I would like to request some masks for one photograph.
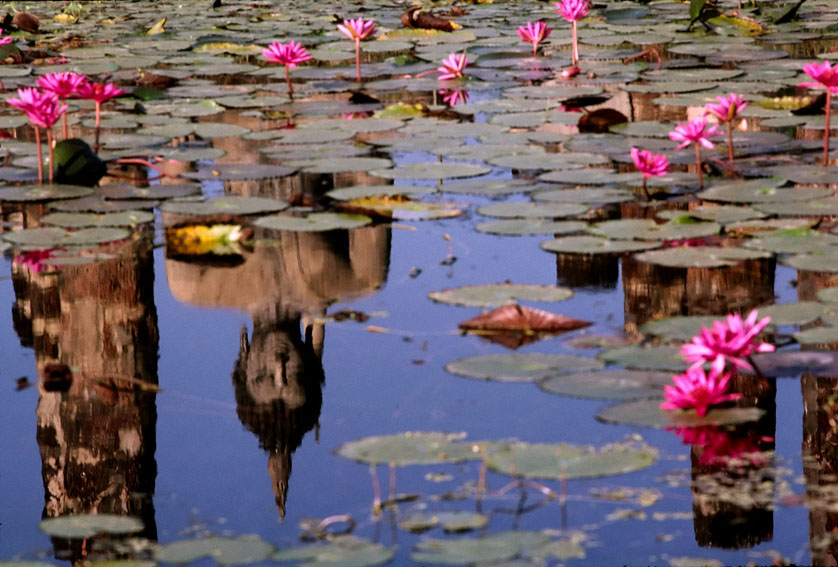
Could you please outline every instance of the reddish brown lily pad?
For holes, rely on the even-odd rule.
[[[559,315],[542,310],[519,305],[515,303],[510,303],[459,324],[460,328],[467,331],[489,332],[496,333],[546,333],[559,334],[588,326],[592,323]]]

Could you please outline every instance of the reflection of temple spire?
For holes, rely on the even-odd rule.
[[[268,466],[279,514],[284,517],[288,486],[292,466],[291,455],[300,445],[306,433],[317,426],[322,404],[322,386],[325,378],[320,357],[322,350],[322,321],[306,325],[303,337],[300,328],[301,316],[276,306],[261,310],[255,314],[252,340],[248,341],[246,329],[241,330],[239,355],[232,377],[235,390],[238,416],[244,425],[258,437],[260,446],[269,453]],[[319,346],[315,342],[314,337],[320,335]]]

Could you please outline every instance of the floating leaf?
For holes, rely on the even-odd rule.
[[[557,218],[575,216],[581,215],[588,210],[588,206],[571,203],[542,203],[520,202],[505,202],[481,207],[476,211],[481,215],[493,217],[510,218],[518,217],[527,218]]]
[[[460,323],[459,327],[464,330],[469,331],[491,333],[512,333],[516,332],[531,333],[563,333],[588,326],[592,323],[555,314],[542,310],[519,305],[515,302],[497,308],[489,312]]]
[[[453,434],[438,432],[408,432],[399,434],[368,437],[343,444],[336,450],[336,454],[345,458],[372,465],[391,463],[401,466],[419,464],[435,464],[449,462],[461,462],[479,458],[479,454],[474,454],[469,444],[457,443],[465,437],[464,433]]]
[[[700,332],[703,327],[712,328],[714,321],[725,321],[725,316],[675,316],[661,319],[649,321],[641,325],[639,329],[642,333],[670,340],[675,340],[685,342],[689,342],[692,338]]]
[[[604,367],[599,361],[586,357],[572,355],[554,354],[526,353],[528,354],[504,354],[482,355],[462,358],[449,363],[445,366],[445,370],[455,375],[482,380],[502,382],[534,382],[552,376],[575,372],[595,370]]]
[[[489,454],[486,460],[487,467],[495,472],[517,477],[560,480],[565,479],[603,477],[632,472],[651,466],[657,460],[658,452],[653,447],[643,444],[618,444],[606,446],[599,450],[578,445],[560,444],[526,444],[522,443],[508,446]]]
[[[398,165],[392,169],[379,169],[370,171],[371,175],[388,179],[443,179],[480,176],[490,172],[491,168],[485,166],[465,163],[443,162],[427,162],[425,163],[411,163]]]
[[[39,528],[45,533],[53,537],[76,539],[88,538],[103,534],[131,534],[143,531],[144,526],[141,520],[134,517],[109,514],[82,514],[78,515],[68,515],[45,519],[39,524]]]
[[[659,370],[664,371],[683,372],[688,366],[679,353],[680,347],[663,346],[651,347],[637,345],[606,350],[600,353],[597,358],[607,363],[634,369]]]
[[[287,202],[276,199],[257,197],[233,196],[219,197],[201,202],[179,201],[169,201],[161,205],[160,210],[164,212],[196,216],[223,214],[244,215],[271,213],[283,210],[289,206]]]
[[[663,240],[675,240],[699,238],[718,234],[721,229],[720,224],[709,222],[701,222],[693,220],[688,217],[678,217],[661,225],[650,219],[623,219],[607,221],[594,224],[587,230],[596,235],[612,239]]]
[[[838,343],[838,327],[827,327],[815,327],[794,333],[793,336],[798,343],[807,345],[814,344],[821,344]]]
[[[274,551],[274,547],[256,536],[228,537],[213,536],[201,539],[179,541],[159,546],[154,549],[154,557],[156,561],[167,563],[186,564],[207,557],[211,558],[222,565],[244,565],[261,562],[268,558]]]
[[[123,212],[99,214],[85,213],[67,213],[59,212],[47,214],[40,218],[40,222],[45,225],[66,228],[74,228],[104,226],[119,227],[132,227],[154,221],[155,216],[152,212],[144,211],[127,211]]]
[[[380,544],[367,541],[352,535],[340,535],[334,537],[326,543],[320,543],[282,550],[275,553],[271,558],[276,561],[305,561],[301,565],[305,567],[373,567],[390,562],[394,555],[394,551]]]
[[[812,351],[783,351],[753,354],[753,359],[755,364],[764,375],[776,377],[797,377],[803,373],[809,373],[819,376],[838,376],[838,351]]]
[[[559,395],[597,399],[632,399],[654,397],[660,397],[663,385],[672,384],[672,373],[664,372],[628,370],[606,370],[590,372],[581,372],[549,377],[538,382],[538,386],[546,392]]]
[[[433,187],[429,187],[406,185],[375,185],[373,186],[357,186],[334,189],[325,194],[329,198],[341,201],[349,201],[357,199],[399,195],[404,196],[433,193],[438,190]]]
[[[304,217],[284,215],[274,215],[263,217],[253,222],[254,226],[276,230],[317,232],[335,230],[345,230],[365,226],[373,221],[365,215],[327,212],[319,213],[312,213]]]
[[[544,251],[569,254],[618,254],[653,249],[662,245],[658,242],[646,242],[627,240],[613,240],[592,236],[569,236],[543,242],[539,245]]]
[[[127,231],[120,228],[103,227],[99,228],[85,228],[71,232],[59,227],[25,229],[18,231],[2,233],[2,238],[8,242],[17,245],[26,250],[41,250],[60,247],[83,246],[88,246],[125,239],[131,234]]]
[[[6,187],[0,188],[0,201],[22,202],[35,201],[49,201],[61,199],[74,199],[92,194],[94,190],[86,186],[66,185],[40,185],[30,186],[12,187]]]
[[[552,302],[565,300],[573,295],[573,291],[567,288],[544,285],[503,283],[505,284],[496,284],[470,285],[437,292],[433,292],[429,294],[430,299],[442,303],[470,306],[490,306],[501,305],[511,300],[518,300]]]
[[[706,415],[699,417],[694,410],[665,410],[660,408],[663,398],[630,401],[608,407],[597,414],[597,419],[607,422],[656,428],[660,429],[671,428],[696,427],[711,425],[732,425],[760,420],[765,411],[754,407],[740,408],[711,408]]]
[[[784,304],[777,304],[760,308],[759,313],[760,318],[767,316],[771,317],[771,323],[776,326],[793,325],[803,325],[813,322],[830,311],[830,307],[822,303],[809,301],[803,301]]]
[[[433,539],[423,540],[415,546],[415,551],[410,555],[413,562],[420,564],[461,565],[466,564],[497,562],[510,559],[518,554],[520,547],[514,540],[507,538],[499,538],[495,536],[487,536],[476,539],[460,538],[447,540]]]
[[[454,203],[425,202],[413,201],[397,193],[396,195],[354,199],[337,203],[336,209],[350,213],[400,220],[425,220],[456,217],[462,214],[462,204]]]
[[[708,268],[733,266],[741,261],[768,258],[772,255],[765,252],[732,247],[726,248],[702,246],[689,247],[681,246],[646,252],[634,255],[638,261],[675,268]]]
[[[547,219],[533,218],[528,219],[511,219],[494,221],[478,224],[474,229],[480,232],[503,235],[539,235],[550,234],[554,235],[569,234],[582,231],[588,224],[580,221],[555,221]]]
[[[184,172],[181,176],[189,179],[202,180],[217,180],[222,181],[245,180],[257,180],[273,178],[282,178],[296,173],[296,169],[274,165],[262,164],[252,164],[242,165],[226,164],[224,165],[215,165],[213,168],[203,169],[193,172]]]

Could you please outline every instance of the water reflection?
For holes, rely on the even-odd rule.
[[[157,533],[153,503],[156,475],[156,397],[158,345],[157,318],[153,294],[154,273],[150,238],[139,238],[107,247],[114,259],[85,265],[63,267],[60,271],[33,268],[30,262],[14,262],[12,267],[15,295],[15,324],[23,345],[33,346],[40,376],[37,412],[37,440],[41,453],[44,494],[43,518],[83,514],[109,514],[138,517],[145,527],[139,535],[156,541]],[[85,539],[53,539],[56,558],[76,561],[102,554],[112,555],[118,538],[109,535]]]

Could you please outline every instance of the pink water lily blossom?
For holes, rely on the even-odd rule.
[[[560,15],[571,24],[571,30],[572,34],[571,43],[572,50],[571,63],[571,67],[576,67],[579,58],[578,51],[578,36],[577,21],[587,16],[590,11],[590,0],[562,0],[555,3],[556,11]]]
[[[4,37],[0,37],[0,46],[9,44],[13,42],[14,41],[12,37],[10,36],[2,36]]]
[[[46,91],[52,92],[57,95],[60,99],[66,99],[76,95],[78,88],[88,79],[85,75],[72,72],[58,72],[44,75],[38,78],[37,83],[40,87]],[[62,131],[64,140],[69,138],[67,120],[67,113],[62,114]]]
[[[99,142],[101,115],[101,104],[126,93],[122,89],[112,83],[100,83],[85,81],[77,88],[77,96],[83,99],[95,101],[95,130],[94,151],[99,152]]]
[[[719,122],[724,123],[726,127],[729,162],[733,164],[734,158],[732,136],[732,121],[742,112],[747,108],[748,104],[741,95],[731,93],[728,97],[720,96],[716,96],[718,104],[708,103],[705,107],[705,115],[709,114],[717,118]]]
[[[67,109],[67,105],[63,104],[55,94],[34,88],[18,89],[18,99],[13,98],[7,99],[8,103],[23,111],[27,116],[35,131],[38,168],[39,183],[43,183],[43,161],[40,132],[41,127],[46,128],[50,158],[49,182],[53,182],[53,153],[51,127]]]
[[[714,147],[713,143],[708,139],[719,134],[719,130],[718,125],[709,125],[707,121],[703,118],[696,118],[687,122],[683,122],[678,124],[675,129],[669,132],[669,137],[672,141],[681,142],[676,148],[676,150],[682,149],[693,143],[695,148],[698,182],[699,188],[703,188],[703,180],[700,150],[701,146],[710,149]]]
[[[467,103],[469,97],[467,92],[462,90],[440,90],[439,92],[442,96],[443,101],[451,107],[455,106],[459,104],[463,104]]]
[[[290,69],[295,68],[297,64],[311,60],[311,56],[305,48],[301,44],[292,40],[286,44],[275,42],[270,44],[268,48],[262,50],[262,54],[268,61],[285,65],[285,70],[287,86],[289,95],[293,95],[292,85],[290,79]]]
[[[464,54],[457,54],[453,53],[441,61],[441,66],[436,69],[440,74],[437,80],[445,80],[465,77],[464,70],[468,63],[468,57]]]
[[[360,58],[360,47],[361,41],[365,40],[375,34],[375,23],[373,19],[365,20],[360,17],[354,20],[350,19],[344,19],[342,24],[337,25],[339,31],[355,42],[356,66],[356,80],[361,83]]]
[[[757,322],[758,312],[754,309],[744,321],[740,314],[731,314],[727,316],[725,322],[717,321],[713,323],[712,328],[703,327],[699,334],[693,337],[692,341],[683,345],[680,351],[686,361],[700,365],[706,362],[719,363],[730,362],[734,367],[752,370],[752,366],[748,359],[750,355],[756,352],[773,352],[776,348],[768,343],[756,342],[756,338],[770,322],[770,317],[765,317]]]
[[[668,172],[669,163],[667,157],[662,154],[655,154],[646,150],[640,150],[633,146],[630,151],[633,162],[638,171],[642,174],[642,188],[648,200],[649,195],[647,188],[647,178],[655,176],[665,176]]]
[[[707,374],[701,364],[692,365],[682,374],[673,376],[673,385],[664,385],[664,397],[668,400],[660,405],[661,409],[670,410],[694,410],[699,417],[704,416],[711,406],[740,398],[741,394],[734,393],[726,394],[732,374],[724,371],[724,359],[717,359]]]
[[[799,87],[819,88],[823,87],[826,91],[825,116],[824,144],[823,155],[823,165],[828,165],[829,142],[830,130],[831,100],[832,94],[838,93],[838,64],[834,68],[829,61],[824,61],[820,65],[816,63],[808,63],[803,67],[803,71],[813,79],[813,82],[798,83]]]
[[[533,47],[533,55],[536,55],[539,43],[542,42],[551,32],[553,30],[541,21],[535,23],[527,22],[527,25],[519,27],[516,31],[520,38],[525,42],[531,43]]]

